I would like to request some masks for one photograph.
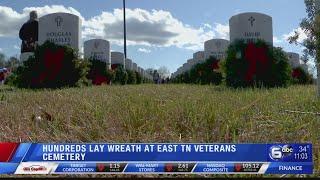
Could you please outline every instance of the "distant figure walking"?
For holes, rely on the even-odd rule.
[[[22,41],[21,49],[21,53],[28,52],[34,52],[38,38],[38,16],[36,11],[32,11],[31,13],[30,11],[30,19],[25,23],[24,23],[19,32],[19,36]]]
[[[2,85],[3,84],[6,77],[7,70],[4,68],[5,69],[0,69],[0,85]]]
[[[153,76],[153,80],[155,84],[160,84],[161,83],[161,79],[159,74],[156,69],[155,71],[154,69]]]

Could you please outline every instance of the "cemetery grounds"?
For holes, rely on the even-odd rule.
[[[222,86],[181,85],[165,85],[143,84],[145,85],[107,86],[97,86],[81,88],[70,88],[55,90],[32,90],[18,89],[7,86],[0,86],[0,141],[21,142],[92,142],[125,143],[142,142],[147,143],[166,142],[231,143],[279,143],[309,142],[313,143],[313,148],[315,176],[320,176],[320,101],[315,98],[315,86],[291,86],[287,88],[257,89],[233,89]],[[229,175],[237,177],[242,175]],[[258,175],[246,175],[255,177]],[[197,177],[198,175],[187,175]]]

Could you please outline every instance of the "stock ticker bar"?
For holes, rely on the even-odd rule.
[[[51,144],[29,143],[0,143],[0,174],[313,174],[312,148],[312,144],[174,144],[162,143],[158,144],[154,143],[150,144],[102,144]]]

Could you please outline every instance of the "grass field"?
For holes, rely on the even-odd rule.
[[[228,142],[244,143],[249,142],[254,143],[277,142],[309,142],[313,143],[315,173],[320,175],[320,116],[312,114],[290,113],[285,110],[295,110],[307,112],[320,112],[320,101],[315,99],[315,86],[292,86],[288,88],[270,89],[253,89],[237,90],[219,86],[175,85],[128,85],[126,86],[107,86],[63,89],[59,90],[40,90],[36,91],[15,89],[5,86],[0,87],[0,141],[30,142],[201,142],[205,143]]]

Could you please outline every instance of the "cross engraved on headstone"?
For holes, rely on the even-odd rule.
[[[217,41],[219,42],[216,42],[216,47],[219,48],[221,47],[221,42]]]
[[[57,25],[57,27],[60,27],[62,22],[63,22],[63,19],[59,16],[58,15],[55,19],[55,21]]]
[[[253,25],[254,20],[255,22],[255,17],[254,19],[252,16],[247,20],[250,21],[251,25],[252,27]]]
[[[97,49],[99,47],[100,43],[97,41],[95,41],[94,44],[95,49]]]

